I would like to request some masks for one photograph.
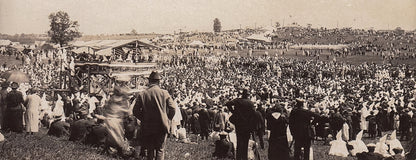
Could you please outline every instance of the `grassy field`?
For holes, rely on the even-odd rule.
[[[46,128],[41,128],[40,132],[34,135],[19,134],[13,133],[6,133],[4,134],[6,141],[0,143],[1,148],[0,151],[0,159],[72,159],[76,160],[93,159],[123,159],[115,155],[110,155],[107,153],[102,153],[103,149],[85,145],[84,144],[68,141],[68,137],[59,138],[46,135]],[[196,144],[186,144],[178,142],[173,138],[168,138],[166,146],[165,157],[168,160],[183,160],[187,159],[191,160],[204,159],[213,159],[212,154],[214,150],[214,141],[210,139],[202,141],[195,135],[191,134],[190,137],[191,141],[198,143]],[[328,154],[330,147],[329,145],[324,145],[322,141],[315,141],[313,146],[314,154],[314,159],[337,160],[356,160],[356,157],[350,157],[344,158],[333,156],[329,156]],[[268,144],[265,140],[265,150],[260,149],[259,151],[262,159],[267,159],[267,152]],[[365,143],[367,144],[371,142],[375,144],[375,140],[364,139]],[[402,142],[403,146],[407,149],[407,142]],[[188,152],[189,156],[185,157]]]

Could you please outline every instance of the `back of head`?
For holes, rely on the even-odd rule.
[[[159,82],[161,78],[161,74],[160,73],[156,71],[151,71],[153,72],[149,75],[148,79],[150,84],[151,83],[154,84],[154,83],[158,83]]]
[[[242,92],[242,98],[248,98],[250,94],[248,90],[249,89],[243,89]]]

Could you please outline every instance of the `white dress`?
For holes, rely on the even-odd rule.
[[[34,94],[27,96],[27,109],[25,113],[26,131],[27,132],[38,132],[39,130],[39,114],[41,99],[38,95]]]
[[[360,126],[361,130],[367,130],[368,128],[368,121],[366,121],[366,118],[369,114],[369,110],[368,112],[367,107],[364,106],[361,110],[361,119]]]

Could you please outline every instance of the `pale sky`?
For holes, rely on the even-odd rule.
[[[72,20],[77,20],[80,25],[80,31],[84,34],[104,34],[127,33],[134,29],[141,33],[172,33],[181,29],[185,31],[212,31],[213,22],[214,18],[219,18],[223,29],[233,29],[258,26],[269,26],[273,23],[278,22],[286,25],[293,22],[297,22],[305,27],[309,22],[314,27],[322,27],[333,28],[338,27],[368,28],[373,27],[377,29],[392,29],[399,27],[408,30],[416,30],[416,0],[0,0],[0,33],[12,34],[29,33],[46,33],[49,29],[48,14],[61,10],[67,12]]]

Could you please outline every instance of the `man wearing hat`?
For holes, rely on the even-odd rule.
[[[133,109],[133,115],[141,121],[142,126],[140,135],[139,139],[141,146],[148,150],[147,159],[153,159],[164,160],[164,148],[169,126],[168,120],[172,120],[175,114],[175,110],[174,101],[166,90],[160,88],[159,84],[161,77],[160,73],[153,71],[148,78],[149,84],[147,89],[136,96],[136,103]]]
[[[7,108],[6,104],[7,90],[8,86],[9,86],[7,82],[3,82],[2,84],[1,82],[0,98],[0,129],[2,129],[6,126],[4,126],[4,122],[5,118],[4,119],[5,114],[6,106]]]
[[[230,117],[229,121],[234,124],[236,129],[237,143],[237,148],[236,159],[239,160],[247,160],[248,158],[248,144],[251,132],[253,132],[255,128],[255,112],[254,108],[255,108],[254,104],[249,98],[249,93],[247,89],[243,89],[242,93],[242,97],[230,101],[225,104],[226,107],[227,105],[228,110],[232,112],[232,116]]]
[[[14,82],[11,85],[12,91],[11,91],[7,94],[6,101],[7,105],[5,121],[6,125],[6,129],[9,129],[14,132],[23,132],[23,113],[24,109],[23,105],[24,101],[22,93],[19,91],[17,91],[18,86],[19,87],[18,83]]]

